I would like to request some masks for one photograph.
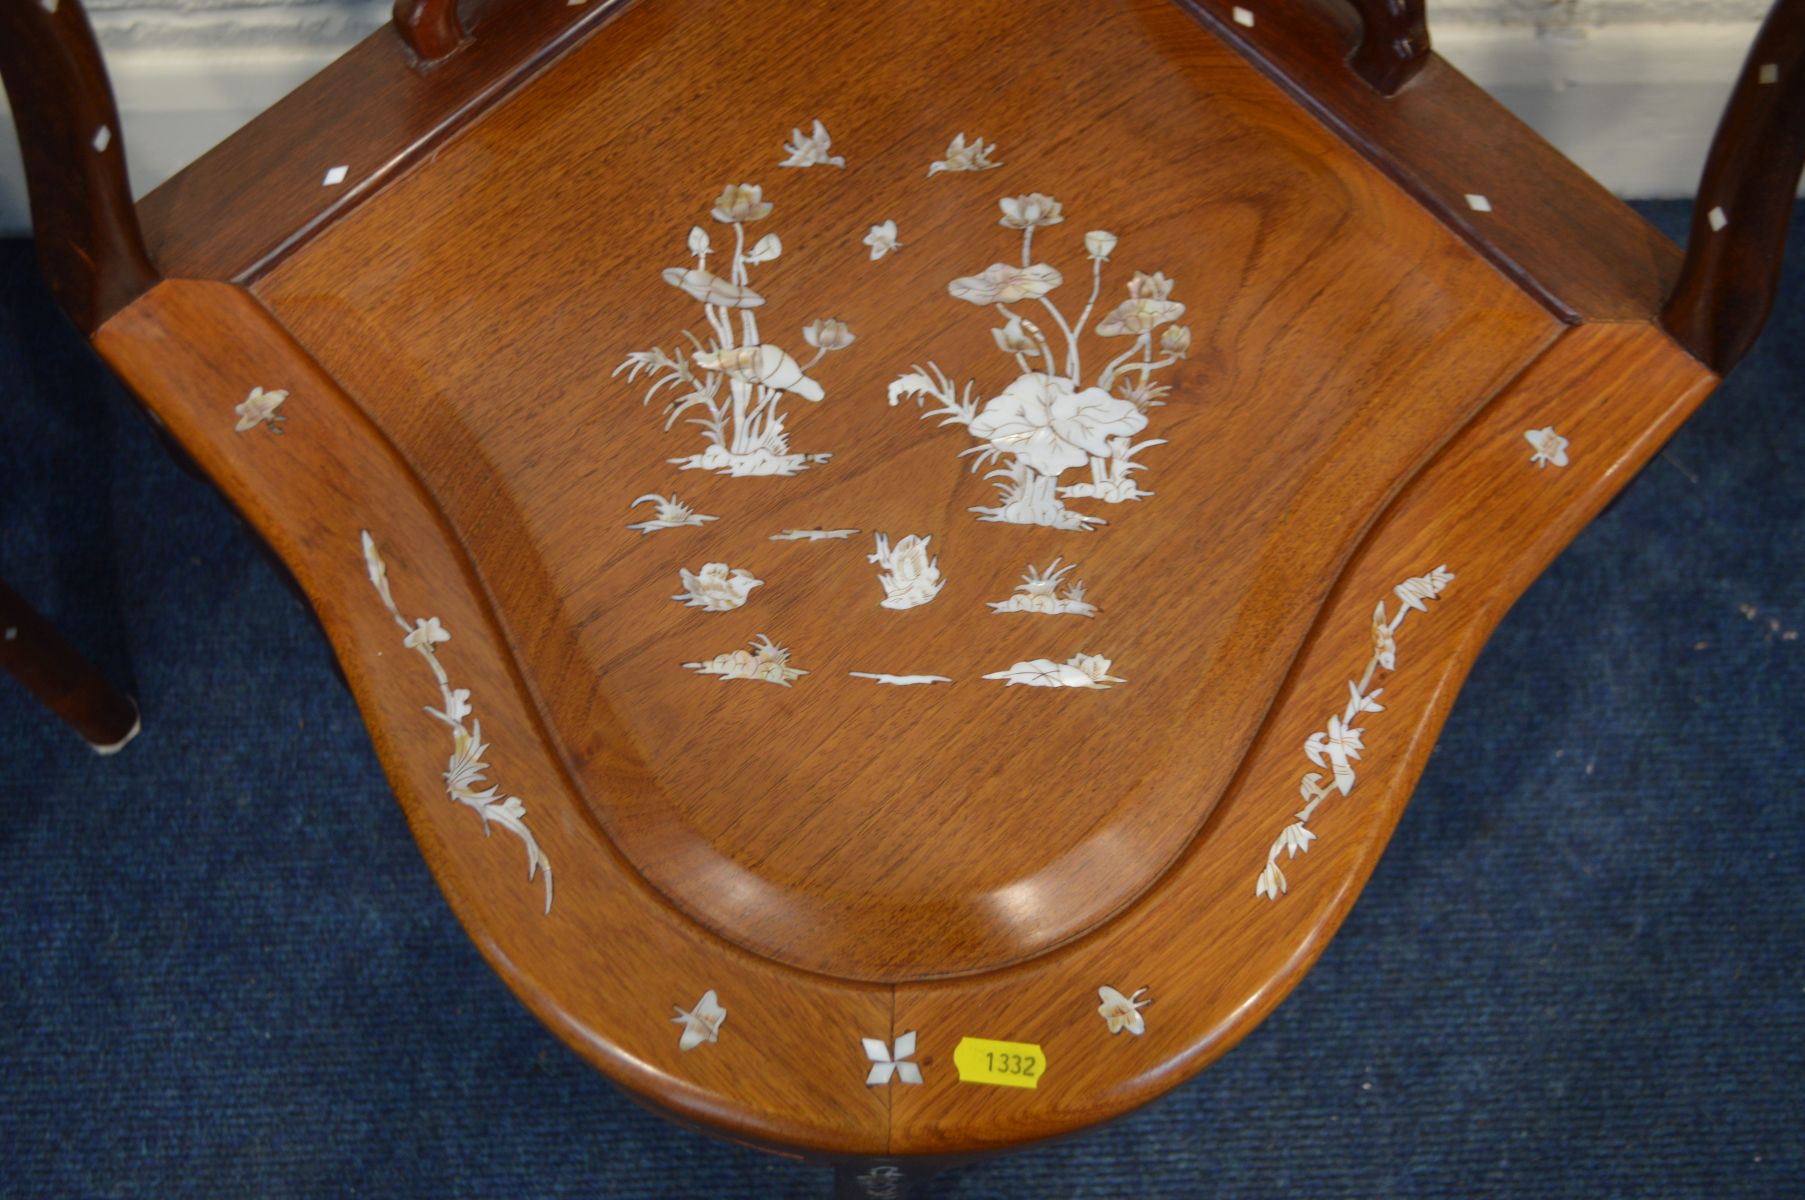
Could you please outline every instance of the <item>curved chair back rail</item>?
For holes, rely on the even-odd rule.
[[[1359,41],[1348,60],[1350,67],[1382,95],[1392,96],[1421,71],[1428,61],[1431,47],[1426,17],[1426,0],[1352,0],[1362,16],[1362,29]]]
[[[1431,47],[1426,19],[1426,0],[1350,0],[1361,16],[1362,30],[1359,42],[1348,60],[1353,69],[1382,95],[1392,96],[1420,71],[1427,62]],[[458,0],[393,0],[393,22],[398,35],[418,59],[430,63],[453,53],[467,38],[458,9]]]
[[[47,5],[40,0],[11,0],[0,7],[0,71],[16,121],[40,260],[50,286],[68,315],[88,334],[154,284],[159,276],[146,248],[131,197],[117,109],[98,46],[81,6],[72,0]]]
[[[1776,295],[1794,195],[1805,163],[1805,0],[1778,0],[1755,39],[1713,141],[1698,190],[1683,269],[1661,317],[1666,329],[1697,357],[1721,373],[1727,373],[1758,338]]]
[[[97,44],[78,0],[58,4],[14,3],[0,9],[0,69],[15,112],[41,262],[55,294],[78,327],[90,332],[159,279],[133,210],[116,107]],[[1683,272],[1663,311],[1664,326],[1701,360],[1723,372],[1735,363],[1759,335],[1775,294],[1793,192],[1805,159],[1805,0],[1778,0],[1751,49],[1707,159]],[[1381,94],[1393,95],[1428,62],[1429,45],[1423,0],[1353,0],[1364,27],[1349,64]],[[421,60],[437,61],[467,40],[455,0],[395,0],[397,32]]]

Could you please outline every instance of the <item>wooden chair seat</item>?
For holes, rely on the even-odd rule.
[[[414,49],[383,31],[136,206],[151,274],[88,290],[94,345],[295,573],[332,642],[423,853],[474,942],[532,1011],[611,1078],[678,1119],[751,1143],[855,1162],[873,1195],[917,1165],[1084,1129],[1175,1087],[1246,1035],[1315,961],[1375,866],[1466,671],[1507,606],[1703,399],[1761,324],[1759,243],[1680,251],[1413,39],[1408,19],[1386,49],[1333,3],[786,4],[647,0],[631,5],[402,6]],[[1699,207],[1756,227],[1789,190],[1729,167]],[[1762,35],[1787,76],[1748,104],[1797,103],[1798,4]],[[1797,173],[1798,141],[1763,107],[1753,136]]]

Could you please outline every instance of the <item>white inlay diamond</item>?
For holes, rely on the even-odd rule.
[[[916,1031],[910,1031],[897,1037],[894,1044],[894,1052],[880,1039],[866,1037],[861,1040],[867,1058],[872,1064],[866,1080],[868,1087],[886,1084],[895,1076],[904,1084],[920,1085],[923,1081],[919,1066],[910,1060],[916,1051]]]

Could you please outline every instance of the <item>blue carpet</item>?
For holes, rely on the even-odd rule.
[[[1397,836],[1343,931],[1292,998],[1223,1061],[1163,1101],[1106,1129],[943,1176],[932,1193],[948,1200],[1024,1196],[1795,1196],[1805,1192],[1805,726],[1792,725],[1805,677],[1805,215],[1800,216],[1784,298],[1763,341],[1718,395],[1516,606],[1477,665]],[[10,463],[0,502],[0,572],[140,697],[145,733],[117,759],[100,760],[0,679],[0,1194],[9,1197],[494,1197],[826,1196],[826,1174],[676,1130],[621,1097],[523,1011],[465,940],[418,856],[321,637],[249,537],[209,488],[183,475],[44,295],[24,243],[0,243],[0,431]],[[1681,237],[1684,205],[1644,207]]]

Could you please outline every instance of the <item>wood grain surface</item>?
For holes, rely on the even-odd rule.
[[[1583,326],[1566,335],[1410,484],[1350,561],[1232,786],[1184,857],[1139,904],[1078,944],[1017,969],[972,980],[907,984],[897,987],[895,1026],[919,1031],[925,1086],[897,1092],[892,1108],[892,1144],[921,1152],[968,1152],[1084,1127],[1160,1094],[1220,1056],[1280,1001],[1320,954],[1362,888],[1403,809],[1466,671],[1515,596],[1661,445],[1715,384],[1715,378],[1651,326],[1628,323]],[[1396,585],[1445,564],[1455,580],[1396,631],[1396,670],[1377,674],[1384,711],[1364,715],[1365,745],[1353,791],[1329,798],[1310,824],[1317,837],[1304,854],[1279,858],[1289,889],[1275,901],[1254,893],[1271,845],[1300,808],[1299,779],[1322,769],[1305,757],[1304,743],[1342,705],[1373,651],[1373,606],[1397,612]],[[1046,1080],[1033,1092],[964,1085],[945,1066],[959,1037],[968,1035],[1039,1043],[1049,1059]],[[1097,1015],[1096,988],[1105,983],[1126,993],[1147,986],[1146,1034],[1109,1037]],[[1553,424],[1571,441],[1569,466],[1537,469],[1523,432]]]
[[[1333,935],[1389,836],[1467,667],[1507,606],[1706,394],[1716,378],[1653,324],[1672,253],[1431,66],[1395,97],[1454,133],[1463,107],[1505,183],[1496,237],[1424,197],[1411,118],[1372,115],[1333,38],[1311,107],[1185,8],[1149,1],[810,6],[646,0],[448,135],[297,235],[249,285],[169,280],[108,322],[95,344],[292,569],[322,618],[428,863],[473,939],[515,992],[577,1051],[648,1104],[736,1139],[824,1155],[941,1158],[1077,1131],[1159,1095],[1225,1052],[1282,998]],[[1035,191],[1058,197],[1066,217],[1036,232],[1035,255],[1083,288],[1087,229],[1113,233],[1104,311],[1136,269],[1169,275],[1194,341],[1148,421],[1147,499],[1070,505],[1110,521],[1091,533],[976,521],[992,490],[959,456],[974,440],[888,401],[889,381],[929,360],[991,397],[1017,372],[991,339],[999,316],[948,295],[948,282],[1020,254],[997,201]],[[729,478],[670,463],[703,447],[613,368],[701,318],[660,272],[683,264],[691,225],[733,237],[708,211],[725,184],[760,183],[783,254],[758,270],[765,338],[799,351],[805,322],[843,318],[857,340],[810,369],[825,398],[788,403],[793,450],[834,456],[791,478]],[[1299,817],[1307,750],[1374,656],[1377,604],[1395,625],[1395,659],[1367,679],[1354,779]],[[454,737],[432,708],[467,705],[519,828],[490,823],[446,790]],[[920,608],[881,608],[871,535],[931,534],[946,587]],[[993,614],[1025,569],[1076,560],[1098,615]],[[1123,682],[1108,690],[1008,688],[982,674],[1080,651],[1107,655]],[[788,689],[685,671],[764,632],[789,647],[803,675]],[[965,1037],[1031,1044],[1044,1067],[1034,1088],[967,1082],[953,1060]],[[678,572],[715,560],[763,579],[744,607],[713,614],[677,604]],[[911,1035],[921,1080],[868,1084],[865,1039]],[[681,1051],[672,1014],[711,989],[729,1014],[715,1042]],[[820,118],[846,167],[779,168],[786,136]],[[644,493],[675,494],[714,523],[638,534]],[[959,132],[996,142],[996,170],[927,174]],[[184,252],[211,270],[248,246],[256,205],[230,234],[197,233]],[[1101,986],[1146,999],[1144,1034],[1112,1033],[1098,1012]],[[252,388],[284,390],[279,423],[239,421]],[[951,685],[881,687],[851,671],[944,674]],[[782,529],[859,528],[850,541],[770,541]],[[894,219],[901,249],[874,260],[861,239]],[[526,830],[556,875],[549,905],[519,832]],[[396,611],[386,609],[359,541],[378,546]],[[1537,213],[1563,207],[1564,261]],[[480,35],[442,68],[476,60]]]
[[[572,793],[452,527],[387,440],[251,296],[227,284],[169,280],[102,330],[95,344],[295,572],[327,629],[424,857],[489,963],[549,1026],[624,1085],[689,1119],[788,1146],[870,1154],[887,1145],[888,1096],[864,1087],[857,1037],[888,1036],[890,989],[823,979],[774,965],[700,929],[664,902],[616,852]],[[385,557],[396,603],[413,619],[437,616],[452,638],[439,652],[455,686],[468,690],[490,749],[493,780],[526,804],[526,819],[554,868],[557,887],[549,916],[517,842],[446,797],[442,777],[452,745],[444,726],[424,711],[441,703],[432,675],[403,640],[371,585],[359,543],[368,529]],[[721,1043],[681,1053],[671,1006],[691,1006],[712,987],[730,1011]],[[236,432],[234,411],[254,379],[286,390],[284,433]],[[843,1033],[838,1047],[854,1053],[823,1058],[815,1023]]]
[[[732,46],[671,54],[668,6],[633,10],[401,182],[282,263],[257,290],[414,463],[461,532],[597,819],[654,885],[706,925],[780,960],[827,974],[888,981],[998,967],[1072,938],[1136,896],[1184,846],[1222,790],[1352,541],[1403,477],[1555,336],[1558,324],[1183,13],[1166,5],[1069,5],[1045,15],[1072,36],[1053,44],[1013,3],[967,4],[927,29],[907,7],[772,11],[750,3],[677,14],[677,29],[762,21],[777,55],[757,77],[670,109],[665,96],[735,69]],[[1148,425],[1151,500],[1093,508],[1110,523],[1092,534],[976,521],[993,489],[958,459],[972,439],[886,404],[886,384],[927,359],[994,396],[1018,371],[990,340],[998,316],[947,295],[948,281],[1018,255],[1020,235],[997,226],[999,197],[1053,193],[1071,217],[1040,232],[1037,253],[1084,287],[1084,228],[1118,232],[1106,307],[1125,297],[1130,267],[1167,272],[1201,338]],[[672,344],[697,307],[658,274],[684,259],[684,238],[727,181],[762,181],[776,210],[748,232],[783,237],[761,318],[771,340],[800,349],[799,329],[814,316],[845,318],[859,341],[817,368],[829,398],[794,416],[793,449],[835,454],[797,478],[724,478],[667,463],[702,447],[610,372],[628,351]],[[948,586],[932,604],[901,613],[881,607],[872,533],[930,535]],[[1095,620],[991,614],[1026,569],[1064,556],[1102,608]],[[723,685],[680,668],[743,646],[757,633],[776,638],[810,674],[789,689]],[[1130,684],[1103,693],[1003,688],[983,674],[1080,651],[1107,655]],[[742,610],[708,615],[672,603],[680,569],[725,561],[766,581]],[[646,538],[626,529],[635,497],[672,491],[719,521]],[[787,130],[819,116],[849,159],[845,168],[776,169]],[[960,130],[998,142],[1000,169],[925,177]],[[981,43],[1019,67],[1001,94],[986,71],[952,68],[924,89],[919,70]],[[872,262],[860,238],[880,218],[897,221],[904,248]],[[947,675],[951,687],[880,688],[851,671]],[[804,68],[835,44],[849,84],[826,90]],[[820,527],[863,530],[850,541],[770,543],[772,533]],[[1086,355],[1113,355],[1122,346],[1087,334]],[[1049,121],[1050,96],[1086,119]]]

